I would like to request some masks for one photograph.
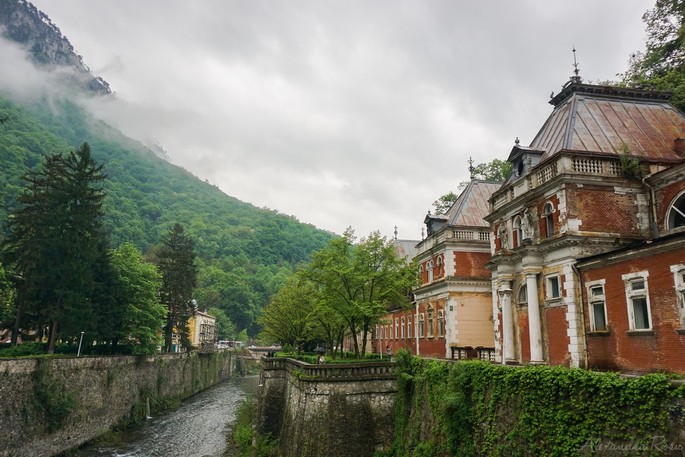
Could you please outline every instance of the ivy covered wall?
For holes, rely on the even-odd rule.
[[[681,382],[668,375],[652,374],[640,377],[623,377],[616,373],[601,373],[584,370],[542,366],[506,367],[477,361],[454,363],[413,358],[404,350],[397,354],[399,382],[396,400],[395,439],[390,455],[395,457],[462,456],[507,456],[642,455],[685,455],[685,390]]]

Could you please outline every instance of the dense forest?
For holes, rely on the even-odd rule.
[[[129,242],[146,254],[160,242],[161,237],[176,223],[182,224],[195,241],[199,267],[198,286],[195,295],[200,308],[218,308],[224,310],[240,330],[245,329],[253,336],[257,331],[256,318],[262,308],[297,266],[308,260],[312,252],[323,248],[334,235],[273,210],[257,208],[224,194],[216,187],[202,181],[185,170],[161,159],[141,144],[124,136],[116,130],[94,119],[78,105],[68,100],[35,100],[30,103],[18,103],[8,94],[0,94],[0,118],[5,120],[0,126],[0,221],[4,222],[15,207],[22,188],[21,176],[38,166],[45,155],[77,149],[83,142],[89,142],[94,159],[103,165],[105,176],[104,225],[113,248]]]

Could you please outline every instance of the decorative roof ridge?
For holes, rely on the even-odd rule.
[[[673,93],[665,91],[658,91],[645,89],[604,85],[597,85],[578,83],[580,82],[569,81],[564,85],[559,93],[552,97],[549,103],[553,105],[555,108],[565,101],[575,93],[599,96],[610,98],[640,100],[667,101]]]

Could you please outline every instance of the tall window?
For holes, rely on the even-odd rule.
[[[411,315],[407,317],[407,338],[410,339],[412,338],[412,319]]]
[[[547,237],[550,237],[554,235],[554,216],[553,218],[554,208],[551,203],[546,203],[543,210],[544,227],[545,227]]]
[[[405,337],[405,317],[402,317],[401,320],[401,324],[400,328],[401,334],[401,338],[404,339]]]
[[[606,303],[604,285],[606,281],[603,280],[588,283],[587,287],[590,323],[591,331],[607,331],[607,320]]]
[[[526,305],[527,303],[527,285],[528,284],[524,283],[520,286],[518,293],[517,299],[517,303],[520,305]]]
[[[628,308],[629,326],[630,330],[651,330],[652,328],[647,279],[649,273],[645,272],[627,274],[622,276],[625,285],[626,299]]]
[[[676,301],[679,315],[680,325],[681,328],[685,328],[685,265],[674,265],[670,267],[670,268],[674,275],[674,284],[676,292]]]
[[[434,336],[434,312],[432,307],[429,307],[427,312],[428,322],[428,328],[427,332],[429,338]]]
[[[399,318],[395,318],[395,323],[394,338],[397,339],[399,338]]]
[[[438,336],[442,338],[445,334],[445,329],[444,314],[443,310],[438,310],[437,316],[438,320]]]
[[[423,274],[424,272],[423,265],[419,265],[419,279],[420,283],[422,283],[424,282],[424,278]]]
[[[679,227],[685,226],[685,193],[681,193],[672,204],[668,211],[667,226],[668,229],[673,229]]]
[[[443,267],[442,256],[439,256],[437,259],[437,275],[438,277],[442,277],[443,275]]]
[[[424,318],[424,314],[420,312],[419,316],[418,327],[418,334],[421,339],[425,336],[425,332],[424,323],[425,325]]]
[[[561,298],[560,281],[559,276],[548,276],[546,279],[546,300],[556,300]]]
[[[520,246],[523,238],[522,223],[522,219],[519,215],[514,219],[513,228],[513,248]]]
[[[434,264],[433,260],[430,260],[427,265],[428,275],[428,282],[433,282]]]

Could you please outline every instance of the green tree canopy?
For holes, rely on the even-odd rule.
[[[348,332],[352,339],[357,357],[363,357],[366,352],[367,335],[382,316],[392,307],[400,307],[409,305],[408,296],[417,279],[414,265],[397,256],[393,243],[375,232],[357,242],[352,229],[348,228],[341,238],[332,240],[327,247],[316,253],[304,274],[311,281],[317,285],[320,304],[346,323]]]
[[[235,324],[233,323],[223,310],[217,307],[213,307],[208,309],[207,313],[212,316],[216,318],[216,335],[219,340],[235,340],[237,333]]]
[[[166,308],[160,303],[160,291],[162,283],[161,275],[155,265],[145,261],[139,250],[132,243],[126,243],[112,253],[112,263],[118,277],[119,289],[117,295],[124,302],[126,311],[122,329],[123,336],[132,346],[134,354],[150,354],[155,352],[161,343],[161,332],[165,322]]]
[[[27,307],[27,315],[32,317],[36,328],[50,324],[49,353],[53,353],[58,334],[76,339],[81,332],[87,332],[91,338],[97,337],[99,315],[94,308],[100,291],[111,286],[98,281],[111,281],[113,276],[99,273],[103,271],[102,265],[107,263],[107,239],[101,223],[102,207],[105,196],[102,183],[106,179],[101,167],[92,157],[89,145],[85,142],[80,148],[67,154],[57,153],[46,157],[40,170],[23,175],[25,187],[18,199],[19,206],[14,210],[7,222],[7,236],[2,242],[3,259],[22,280],[18,300]],[[17,316],[22,315],[18,308]]]

